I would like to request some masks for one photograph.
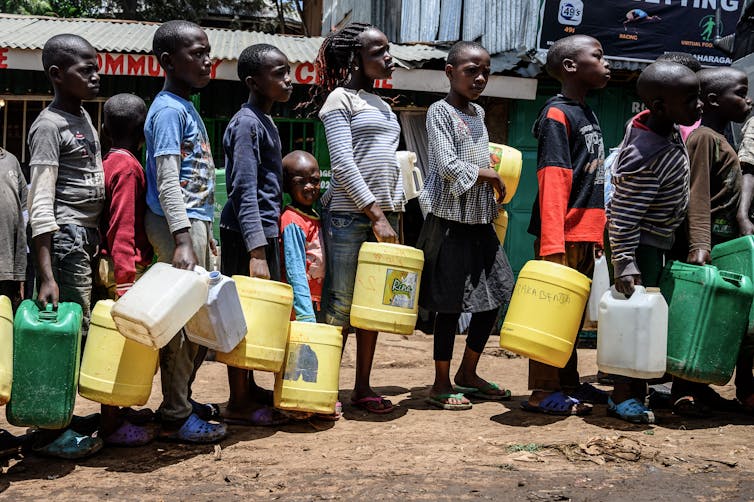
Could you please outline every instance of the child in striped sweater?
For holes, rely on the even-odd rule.
[[[612,179],[615,189],[607,210],[609,234],[616,290],[629,297],[636,285],[657,286],[667,253],[672,248],[674,232],[683,221],[687,210],[689,194],[689,159],[677,125],[690,125],[700,118],[699,80],[691,70],[677,63],[657,62],[646,68],[637,81],[637,92],[648,109],[634,117],[629,125],[617,160],[613,168]],[[608,413],[627,421],[638,423],[654,423],[654,413],[643,405],[646,388],[646,381],[616,375],[613,394],[608,403]]]

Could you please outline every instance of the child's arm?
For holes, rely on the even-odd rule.
[[[154,154],[156,166],[156,177],[158,192],[158,197],[169,228],[175,242],[175,248],[172,259],[173,267],[191,270],[199,262],[194,250],[189,231],[191,225],[187,215],[185,203],[180,185],[180,173],[182,154],[181,146],[186,119],[183,113],[174,108],[166,107],[155,114],[153,119]]]
[[[742,162],[742,185],[737,216],[740,235],[754,235],[754,225],[749,216],[751,207],[752,197],[754,197],[754,165]]]
[[[610,204],[609,239],[612,252],[612,260],[614,268],[615,286],[617,291],[629,296],[633,293],[635,285],[641,285],[641,273],[638,267],[635,254],[640,238],[640,224],[652,201],[657,195],[660,185],[658,178],[652,169],[644,166],[632,172],[620,172],[620,163],[616,168],[613,179],[614,191]]]
[[[545,259],[565,264],[565,221],[572,185],[573,171],[569,143],[570,125],[564,112],[556,107],[550,107],[540,125],[539,137],[537,175],[539,192],[539,205],[541,222],[539,255]]]
[[[121,296],[132,287],[136,277],[136,254],[135,249],[136,225],[135,197],[139,194],[137,174],[130,170],[118,173],[112,178],[112,185],[110,189],[111,196],[109,204],[110,210],[110,220],[108,226],[107,241],[114,267],[114,274],[117,296]]]
[[[320,116],[325,128],[327,141],[331,160],[332,178],[339,185],[343,187],[356,206],[370,218],[375,236],[379,242],[397,242],[398,237],[379,206],[375,203],[376,199],[363,178],[354,160],[351,127],[351,116],[348,110],[339,107],[328,111]]]
[[[52,122],[41,121],[29,136],[31,185],[28,201],[28,206],[35,260],[40,281],[38,292],[38,301],[44,306],[50,301],[56,308],[59,298],[59,291],[52,269],[52,235],[60,229],[56,222],[54,206],[58,171],[59,147],[60,137],[58,129]]]
[[[306,273],[306,238],[304,232],[298,225],[291,223],[286,226],[282,233],[283,247],[286,275],[286,282],[293,288],[294,298],[294,309],[297,321],[304,322],[316,322],[309,285]]]
[[[258,178],[260,165],[259,150],[259,131],[254,121],[249,117],[241,116],[231,131],[230,146],[232,150],[232,157],[234,162],[229,185],[232,189],[229,196],[237,217],[246,248],[249,252],[249,260],[250,276],[269,279],[270,273],[266,258],[265,249],[267,242],[262,225],[258,202]]]
[[[687,217],[689,233],[689,250],[687,262],[692,264],[701,265],[711,262],[710,252],[711,248],[711,206],[710,183],[710,169],[714,159],[714,139],[710,136],[697,133],[689,136],[687,143],[690,165],[690,191]]]
[[[475,164],[459,159],[454,132],[454,128],[460,119],[456,120],[443,107],[435,106],[429,110],[426,120],[426,124],[428,136],[428,148],[434,151],[438,166],[438,174],[445,180],[449,182],[450,192],[454,197],[460,197],[476,184],[489,183],[497,195],[498,201],[502,201],[505,195],[505,186],[497,172],[489,166],[482,168]]]

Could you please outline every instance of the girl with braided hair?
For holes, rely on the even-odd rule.
[[[352,23],[328,35],[322,45],[317,59],[318,81],[315,97],[328,96],[318,115],[324,124],[331,160],[332,177],[330,187],[322,198],[323,218],[329,288],[326,316],[326,323],[343,327],[344,343],[347,336],[359,248],[365,241],[374,241],[394,243],[398,241],[398,216],[404,209],[404,197],[400,172],[395,155],[399,143],[400,129],[396,116],[386,102],[372,92],[374,80],[389,78],[392,74],[394,66],[386,36],[378,28],[360,23]],[[393,411],[394,405],[372,389],[369,382],[378,332],[356,329],[357,351],[355,386],[351,398],[352,404],[373,413],[384,414]]]

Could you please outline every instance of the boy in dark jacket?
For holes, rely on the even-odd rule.
[[[684,220],[689,197],[689,160],[678,125],[691,125],[700,117],[699,82],[694,73],[683,65],[670,62],[658,62],[647,67],[638,79],[637,90],[647,109],[634,117],[628,127],[619,156],[614,167],[612,179],[615,189],[607,210],[616,290],[628,296],[632,294],[636,285],[657,286],[667,253],[672,248],[675,231]],[[654,423],[654,413],[643,405],[646,389],[646,381],[616,375],[613,394],[608,403],[608,412],[624,420],[637,423]]]
[[[576,35],[557,40],[547,53],[547,71],[562,83],[562,93],[550,99],[543,108],[534,127],[534,134],[539,141],[537,172],[539,188],[538,199],[534,205],[529,232],[537,237],[535,253],[543,259],[571,267],[591,277],[595,252],[601,252],[605,224],[604,201],[604,148],[601,129],[594,113],[584,101],[589,90],[603,88],[611,76],[600,42],[590,36]],[[604,402],[606,395],[586,383],[580,387],[575,347],[569,361],[563,369],[530,360],[529,386],[533,393],[523,405],[524,410],[558,415],[585,414],[591,412],[591,407],[581,401],[587,400]]]

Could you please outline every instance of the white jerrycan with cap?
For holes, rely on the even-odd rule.
[[[235,348],[245,336],[247,331],[247,326],[235,282],[232,278],[223,275],[217,271],[210,271],[208,275],[209,290],[206,302],[187,323],[185,327],[185,332],[188,339],[198,344],[220,352],[229,352]]]
[[[407,201],[417,197],[421,191],[424,183],[423,179],[423,175],[416,163],[417,159],[416,153],[411,151],[396,151],[396,157],[401,170],[404,192]]]
[[[645,288],[641,286],[635,286],[635,291],[628,299],[613,286],[602,296],[599,307],[597,346],[597,364],[600,371],[611,374],[643,379],[659,378],[665,374],[666,368],[668,323],[668,306],[659,288]]]
[[[195,267],[194,271],[175,268],[169,263],[156,263],[112,306],[111,315],[119,332],[124,336],[140,343],[158,349],[166,345],[207,301],[208,289],[208,275],[202,267]]]

